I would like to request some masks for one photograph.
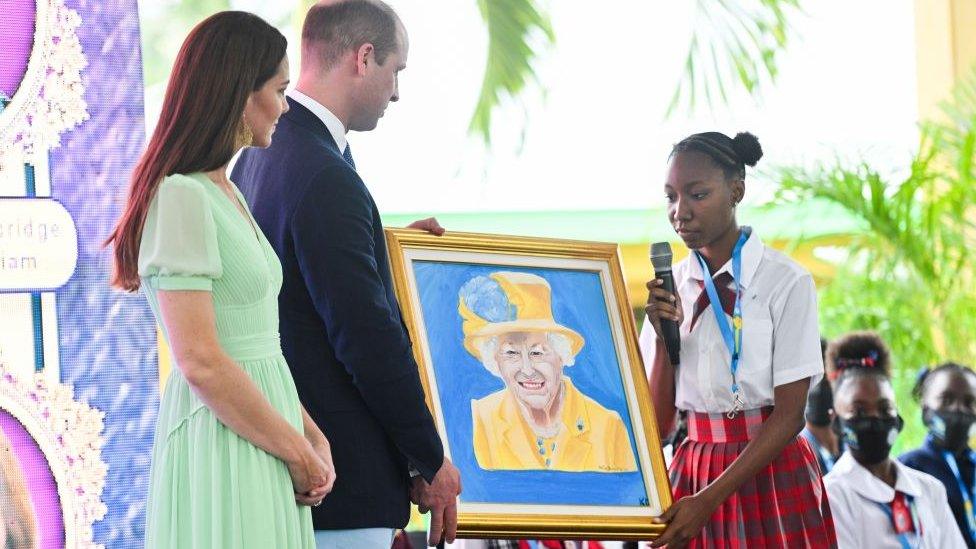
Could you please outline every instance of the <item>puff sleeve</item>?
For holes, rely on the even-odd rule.
[[[185,175],[171,175],[162,181],[148,211],[142,234],[138,263],[138,274],[148,286],[160,290],[195,290],[212,291],[212,281],[222,275],[216,227],[209,197],[201,182]]]
[[[813,279],[808,273],[804,273],[793,284],[774,308],[773,317],[774,327],[772,361],[773,367],[773,386],[776,387],[805,378],[811,378],[811,388],[818,383],[825,373],[820,343],[820,338],[816,289]]]

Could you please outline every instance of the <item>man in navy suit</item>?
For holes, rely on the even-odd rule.
[[[295,90],[288,97],[290,109],[280,120],[269,149],[246,149],[231,176],[243,192],[257,220],[282,261],[284,280],[279,300],[282,347],[305,407],[330,440],[337,477],[332,493],[312,512],[318,547],[389,547],[395,530],[408,522],[410,499],[432,512],[430,542],[454,539],[456,528],[456,499],[461,490],[458,471],[446,457],[425,400],[409,338],[395,296],[379,212],[364,182],[357,173],[345,132],[373,130],[390,101],[398,101],[397,73],[405,67],[408,45],[405,29],[391,8],[378,0],[343,0],[317,4],[309,11],[303,28],[301,73]],[[444,230],[429,218],[411,225],[439,234]]]

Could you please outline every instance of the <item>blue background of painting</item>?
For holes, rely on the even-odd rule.
[[[632,449],[636,448],[599,272],[540,268],[526,268],[425,261],[413,261],[413,267],[440,399],[440,406],[446,423],[451,456],[463,479],[462,501],[470,503],[513,503],[599,505],[640,505],[647,497],[640,472],[620,473],[535,471],[487,471],[478,467],[472,444],[471,401],[505,388],[502,380],[488,372],[479,361],[464,349],[461,321],[458,311],[458,292],[462,285],[473,277],[503,270],[533,273],[546,279],[552,287],[554,320],[582,334],[587,343],[576,357],[576,365],[565,369],[564,373],[586,395],[619,414],[628,428]]]

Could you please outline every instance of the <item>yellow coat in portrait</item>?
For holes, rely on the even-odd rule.
[[[560,417],[563,427],[556,436],[547,439],[535,436],[524,417],[513,395],[507,388],[472,402],[473,428],[473,441],[476,457],[480,467],[487,470],[553,470],[573,472],[631,472],[636,470],[636,463],[626,428],[617,412],[609,410],[579,391],[567,377],[563,377],[565,391],[563,407]]]

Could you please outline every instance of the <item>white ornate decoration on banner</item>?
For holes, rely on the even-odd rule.
[[[32,163],[36,155],[44,154],[60,145],[60,135],[89,118],[80,71],[88,65],[76,32],[82,21],[77,12],[65,6],[64,0],[37,0],[33,47],[25,74],[18,89],[6,107],[0,110],[0,156],[8,152],[21,153],[26,162]]]
[[[72,388],[63,384],[49,382],[39,373],[26,380],[20,380],[0,363],[0,407],[20,422],[44,454],[56,483],[64,521],[65,548],[103,548],[93,541],[93,523],[106,515],[107,508],[101,498],[108,468],[101,457],[103,421],[104,413],[74,399]]]

